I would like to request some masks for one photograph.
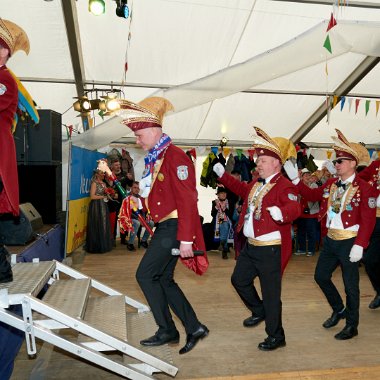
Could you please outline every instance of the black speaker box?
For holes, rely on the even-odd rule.
[[[17,125],[14,138],[16,148],[17,162],[20,164],[28,165],[39,164],[57,164],[61,162],[62,158],[62,129],[61,114],[51,110],[38,110],[40,118],[39,124],[33,125],[33,123],[29,121],[24,121],[20,120]]]
[[[2,217],[0,220],[0,244],[7,245],[24,245],[33,239],[36,230],[37,230],[43,226],[41,217],[34,207],[29,203],[25,204],[20,204],[20,212],[19,217],[15,218],[11,217]]]
[[[38,165],[18,165],[18,174],[20,198],[20,203],[31,202],[40,214],[44,223],[47,224],[53,224],[61,222],[62,206],[62,165]]]

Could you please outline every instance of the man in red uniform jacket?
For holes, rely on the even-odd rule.
[[[260,129],[255,127],[256,134],[253,145],[258,156],[256,169],[260,177],[247,184],[237,180],[224,171],[224,167],[219,163],[214,166],[214,170],[218,176],[220,182],[244,200],[237,228],[238,233],[243,227],[244,235],[248,238],[248,242],[239,255],[231,279],[233,285],[247,308],[252,312],[252,316],[244,320],[243,325],[247,327],[253,327],[265,320],[267,337],[263,342],[259,343],[258,348],[265,351],[273,350],[286,345],[284,330],[282,324],[281,276],[292,253],[291,230],[291,222],[299,217],[301,210],[298,200],[298,192],[295,186],[281,174],[282,163],[291,156],[296,158],[296,151],[294,145],[288,140],[281,138],[271,138]],[[258,294],[253,282],[256,277],[260,278],[262,300]]]
[[[371,236],[369,245],[363,257],[365,268],[371,283],[376,293],[374,299],[370,302],[369,307],[371,309],[376,309],[380,307],[380,174],[380,161],[378,160],[372,162],[369,166],[360,172],[358,176],[368,182],[375,190],[377,194],[376,222],[374,230]]]
[[[146,198],[146,206],[156,224],[155,232],[136,272],[136,278],[150,306],[158,328],[156,334],[139,342],[145,346],[157,346],[167,343],[179,343],[179,335],[169,309],[169,305],[184,325],[187,335],[186,344],[180,349],[179,354],[187,353],[210,332],[206,326],[200,323],[191,305],[173,278],[178,256],[172,256],[172,249],[178,249],[183,262],[200,275],[206,271],[208,264],[197,205],[197,195],[194,165],[188,156],[179,148],[173,145],[169,136],[162,132],[162,120],[166,111],[172,109],[172,105],[165,98],[153,97],[136,104],[125,101],[121,103],[123,121],[135,134],[137,143],[148,153],[145,159],[145,169],[140,184],[141,196]],[[193,249],[203,251],[203,256],[194,256]]]
[[[24,50],[27,54],[29,51],[29,41],[27,36],[23,30],[11,21],[0,19],[0,215],[5,214],[10,214],[16,216],[19,214],[19,196],[17,166],[15,146],[12,134],[12,123],[16,112],[18,101],[18,89],[17,84],[5,65],[10,57],[18,50]],[[9,265],[6,260],[6,253],[5,248],[0,246],[0,282],[8,282],[13,280],[12,272]]]
[[[6,66],[8,59],[18,50],[24,50],[28,55],[29,49],[29,41],[27,36],[23,30],[11,21],[0,19],[0,215],[9,214],[16,216],[19,214],[19,194],[16,155],[14,142],[12,134],[12,122],[17,108],[18,98],[18,89],[15,81]],[[21,346],[24,336],[23,332],[1,322],[0,323],[0,355],[1,359],[0,372],[0,379],[6,380],[10,378],[13,370],[14,360]],[[10,265],[7,260],[7,253],[6,248],[0,245],[0,282],[9,282],[13,280],[12,271]],[[9,311],[22,316],[22,310],[20,305],[13,305],[8,308]]]
[[[334,337],[339,340],[346,340],[358,335],[359,313],[359,276],[358,263],[363,256],[363,250],[368,246],[370,237],[375,226],[376,212],[376,191],[356,174],[356,167],[359,161],[358,151],[355,143],[350,143],[339,130],[336,130],[339,137],[333,137],[335,144],[333,145],[336,155],[335,165],[339,179],[333,178],[329,179],[323,186],[312,190],[300,181],[296,169],[287,163],[284,167],[289,177],[299,189],[301,196],[310,201],[321,201],[319,219],[327,215],[327,224],[328,232],[321,251],[315,271],[315,279],[326,297],[333,311],[332,315],[323,324],[324,329],[334,327],[342,319],[346,318],[346,326]],[[333,273],[339,265],[341,266],[347,301],[345,307],[342,299],[331,279]]]

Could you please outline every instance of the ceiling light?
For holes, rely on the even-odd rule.
[[[89,3],[88,8],[89,12],[96,16],[97,16],[101,15],[105,13],[105,1],[103,0],[89,0]]]
[[[120,105],[118,100],[117,98],[117,94],[113,92],[107,94],[107,96],[103,96],[101,97],[105,100],[101,102],[99,106],[100,110],[104,111],[108,115],[120,109]]]
[[[226,146],[228,142],[228,138],[226,137],[222,137],[221,141],[220,142],[220,146],[222,147]]]
[[[73,103],[73,107],[75,111],[79,112],[82,114],[86,114],[87,116],[90,112],[91,108],[91,103],[89,99],[85,96],[83,96],[81,97],[75,98],[78,99],[77,101]]]
[[[116,0],[117,5],[116,10],[116,14],[119,18],[120,17],[127,19],[129,16],[130,12],[127,0]]]

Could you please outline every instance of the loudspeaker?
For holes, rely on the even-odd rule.
[[[17,125],[14,138],[16,149],[17,162],[20,164],[30,165],[37,164],[57,164],[61,162],[62,158],[62,129],[61,114],[51,110],[38,110],[40,118],[39,124],[33,125],[30,121],[20,120]]]
[[[24,245],[33,239],[35,231],[42,227],[42,220],[40,215],[30,203],[25,204],[20,204],[20,214],[18,218],[8,217],[0,219],[0,244],[7,245]]]
[[[53,224],[60,222],[62,211],[62,164],[57,165],[18,165],[18,173],[20,200],[21,203],[31,202],[39,212],[45,224]]]

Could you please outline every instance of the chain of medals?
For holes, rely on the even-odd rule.
[[[255,220],[260,220],[261,216],[262,208],[262,202],[264,197],[269,191],[273,186],[274,184],[269,183],[264,185],[261,183],[257,182],[252,188],[249,195],[249,203],[245,217],[245,220],[248,220],[251,212],[255,213],[254,214],[253,216]]]
[[[350,189],[351,185],[351,183],[347,183],[349,184],[346,184],[346,189],[343,189],[343,187],[338,187],[334,193],[333,192],[331,206],[331,211],[336,214],[338,214],[340,211],[342,203],[343,198],[345,193]]]

